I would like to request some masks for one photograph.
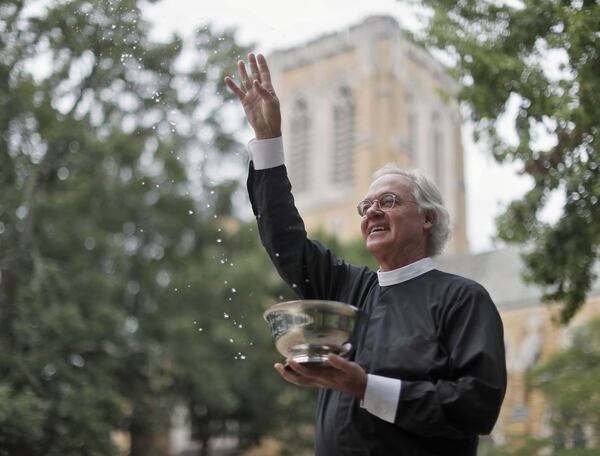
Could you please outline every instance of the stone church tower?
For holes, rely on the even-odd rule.
[[[443,66],[424,50],[408,41],[396,21],[390,17],[374,16],[340,33],[329,34],[294,48],[276,51],[269,58],[274,84],[282,104],[283,126],[286,160],[297,204],[309,231],[323,229],[346,241],[360,236],[356,205],[366,192],[373,172],[391,161],[403,168],[419,168],[431,177],[439,186],[451,216],[453,232],[444,254],[467,253],[465,193],[461,136],[461,123],[458,105],[451,95],[457,88],[455,83],[444,71]]]

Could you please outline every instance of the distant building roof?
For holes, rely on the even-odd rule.
[[[523,275],[525,267],[521,258],[524,249],[513,246],[485,253],[435,258],[439,269],[448,272],[463,276],[476,281],[485,287],[498,307],[502,311],[539,305],[541,301],[542,290],[539,286],[525,282]],[[600,295],[600,281],[596,279],[589,295]],[[600,271],[600,262],[597,262],[595,267],[596,277]]]

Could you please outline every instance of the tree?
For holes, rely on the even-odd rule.
[[[596,318],[577,330],[573,335],[572,340],[568,348],[554,355],[542,365],[533,371],[530,377],[530,386],[541,391],[548,400],[551,417],[550,425],[552,429],[552,445],[555,452],[571,448],[594,448],[597,452],[600,446],[598,430],[600,429],[600,396],[597,391],[600,380],[600,319]]]
[[[599,435],[600,423],[600,396],[597,391],[600,380],[600,318],[595,318],[573,332],[571,341],[568,347],[552,355],[549,359],[529,373],[527,380],[529,388],[542,392],[546,400],[549,414],[550,437],[543,438],[527,436],[518,440],[512,439],[506,446],[487,448],[489,456],[529,455],[534,454],[550,454],[560,456],[592,456],[597,454],[600,447]]]
[[[234,421],[241,448],[250,445],[275,426],[285,403],[271,412],[265,405],[282,390],[276,372],[263,374],[277,356],[261,316],[266,304],[275,302],[280,292],[265,254],[232,217],[232,195],[237,185],[210,178],[214,168],[236,166],[240,147],[230,132],[238,125],[224,121],[230,96],[221,81],[246,49],[235,42],[233,31],[215,32],[208,26],[199,28],[191,45],[174,36],[165,42],[154,42],[136,0],[89,1],[72,0],[52,3],[29,1],[4,2],[0,6],[0,363],[0,454],[56,455],[61,454],[113,455],[115,449],[111,434],[122,429],[131,435],[131,455],[167,454],[166,439],[170,414],[176,404],[190,405],[207,455],[209,440]]]
[[[447,53],[454,62],[453,73],[463,83],[458,97],[470,107],[470,116],[476,127],[476,139],[484,138],[494,157],[500,162],[513,161],[522,165],[521,173],[531,177],[534,185],[521,199],[513,202],[498,220],[499,236],[506,241],[528,244],[532,249],[523,257],[527,268],[526,278],[545,288],[544,300],[562,303],[561,322],[566,323],[582,305],[594,279],[593,266],[598,257],[600,240],[600,148],[598,138],[600,130],[600,39],[597,32],[600,24],[600,5],[594,1],[531,1],[508,2],[423,0],[418,3],[428,9],[428,22],[422,43]],[[509,144],[499,133],[499,121],[514,102],[518,106],[514,126],[518,136],[518,145]],[[563,194],[564,202],[560,219],[554,224],[543,223],[538,216],[553,193]],[[542,131],[551,136],[555,143],[549,148],[544,148],[537,141]]]

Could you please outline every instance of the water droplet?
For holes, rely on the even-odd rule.
[[[191,209],[190,211],[189,209],[188,214],[193,215],[194,213]]]
[[[281,255],[279,253],[275,253],[275,257],[279,257]]]
[[[62,181],[66,180],[69,177],[70,173],[67,167],[62,167],[58,169],[57,174],[58,178]]]
[[[230,343],[234,343],[234,339],[232,338],[230,338],[229,341]]]
[[[231,316],[227,313],[225,311],[223,315],[225,319],[231,318],[229,317]]]
[[[204,331],[203,330],[203,328],[199,327],[198,330],[200,332]]]
[[[244,355],[240,355],[240,359],[245,360],[246,358],[246,356]]]
[[[242,326],[244,325],[240,324],[237,326],[241,329],[244,327]]]
[[[294,282],[292,285],[292,288],[297,288],[297,286]]]
[[[236,293],[238,291],[234,288],[231,288],[232,293]]]
[[[221,238],[217,238],[216,242],[217,240],[217,243],[222,243],[222,239]]]

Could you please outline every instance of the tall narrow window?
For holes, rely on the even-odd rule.
[[[351,91],[346,87],[342,87],[338,93],[333,112],[333,142],[332,146],[333,156],[331,173],[332,181],[336,184],[352,184],[354,179],[354,158],[355,136],[355,106]]]
[[[303,99],[296,100],[290,124],[290,151],[288,165],[290,180],[295,191],[302,192],[308,190],[310,183],[309,169],[310,159],[310,121],[307,104]]]
[[[406,97],[406,147],[410,165],[413,167],[417,166],[417,151],[418,143],[417,145],[418,131],[418,119],[414,104],[414,100],[412,95],[408,94]]]
[[[442,146],[443,148],[442,139],[442,127],[439,113],[435,112],[432,116],[432,129],[433,133],[432,140],[432,155],[434,175],[436,183],[441,190],[444,185],[443,179],[444,161]]]

